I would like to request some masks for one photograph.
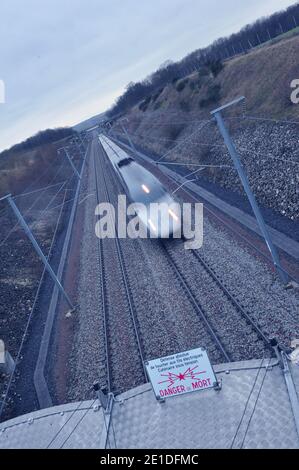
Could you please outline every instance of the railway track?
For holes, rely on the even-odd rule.
[[[245,321],[248,326],[251,327],[252,331],[255,332],[260,341],[262,341],[266,349],[270,351],[273,355],[273,348],[271,344],[271,339],[262,329],[258,322],[253,319],[250,312],[243,306],[235,295],[231,291],[226,284],[225,280],[220,277],[215,270],[198,250],[191,250],[192,254],[209,276],[215,283],[223,293],[224,295],[239,314]],[[193,196],[189,190],[183,186],[182,191],[189,195]],[[167,177],[177,184],[176,180],[170,176]],[[286,349],[281,345],[280,345],[281,349]]]
[[[170,252],[167,247],[164,241],[159,241],[164,250],[167,257],[167,259],[187,296],[193,307],[196,313],[204,325],[211,339],[221,353],[225,362],[231,362],[232,358],[228,351],[226,347],[221,340],[220,336],[211,323],[205,310],[199,302],[194,295],[192,290],[182,271],[179,267],[175,259]]]
[[[262,330],[259,324],[251,318],[250,313],[245,310],[238,300],[226,285],[225,281],[217,274],[213,267],[209,265],[209,264],[199,252],[195,250],[192,251],[193,256],[197,259],[202,266],[210,276],[220,288],[224,294],[245,320],[248,325],[252,327],[253,330],[257,335],[264,343],[267,348],[272,349],[271,343],[271,339]]]
[[[208,335],[211,341],[209,351],[214,351],[215,347],[219,354],[219,361],[226,362],[230,362],[232,358],[224,344],[222,342],[220,336],[211,323],[204,309],[198,300],[194,295],[183,273],[183,270],[179,268],[174,258],[168,250],[165,243],[162,241],[157,241],[163,249],[165,255],[174,275],[177,279],[184,293],[191,305],[196,315],[199,319],[205,331],[203,334]],[[122,188],[120,188],[120,183],[109,166],[109,170],[113,184],[115,193],[119,193]]]
[[[226,353],[227,358],[231,361],[236,361],[250,359],[257,357],[261,357],[268,352],[272,353],[271,339],[262,330],[260,326],[243,307],[226,284],[224,280],[220,278],[216,272],[204,259],[196,250],[191,250],[186,253],[181,242],[176,248],[172,242],[162,242],[171,262],[179,272],[185,271],[184,280],[196,303],[200,305],[200,308],[210,326],[209,330],[214,332]],[[196,284],[192,278],[196,278]]]
[[[170,249],[170,245],[162,240],[161,245],[176,277],[179,281],[188,299],[191,303],[196,313],[204,325],[211,339],[217,347],[225,361],[248,359],[255,357],[259,354],[264,354],[266,350],[272,352],[271,340],[258,324],[246,310],[227,286],[225,282],[209,264],[199,252],[195,250],[190,251],[207,278],[203,284],[207,284],[207,288],[201,297],[195,292],[194,285],[194,281],[190,283],[190,276],[185,276],[185,262],[181,267],[179,261],[180,257]],[[217,325],[219,306],[222,301],[225,307],[223,317]],[[114,173],[112,177],[116,181]],[[188,273],[192,272],[191,268]],[[238,324],[241,328],[237,328]]]
[[[218,225],[219,223],[223,226],[231,233],[235,236],[246,246],[253,250],[253,252],[259,255],[267,264],[272,271],[273,267],[273,259],[268,255],[268,251],[263,242],[259,242],[260,237],[258,235],[258,241],[256,241],[246,234],[240,232],[234,225],[239,222],[231,224],[225,219],[225,216],[218,214],[215,208],[212,208],[211,204],[205,202],[205,209],[211,217]],[[291,280],[298,284],[298,271],[293,261],[291,261],[292,255],[284,253],[282,248],[281,253],[281,257],[284,261],[284,270],[286,275],[288,275]],[[143,157],[141,155],[139,151],[137,155],[127,146],[129,145],[115,138],[116,143],[121,145],[127,151],[135,157],[137,161],[144,163]],[[192,190],[191,190],[185,185],[181,187],[180,191],[184,192],[188,197],[197,202],[198,200]],[[176,187],[181,185],[181,180],[169,174],[163,174],[171,183],[175,183]],[[153,168],[150,171],[157,169],[154,162],[149,165]],[[158,175],[153,171],[154,174]]]
[[[101,299],[102,303],[101,307],[103,314],[105,350],[105,359],[103,362],[103,369],[106,370],[106,382],[108,391],[117,394],[121,393],[126,390],[147,381],[147,377],[144,365],[145,358],[141,336],[131,288],[128,282],[128,278],[119,239],[117,237],[112,240],[98,240],[101,284]],[[96,184],[97,202],[104,201],[111,202],[106,180],[104,176],[105,170],[100,158],[94,154],[94,169],[96,177]],[[114,276],[118,271],[119,278],[117,291],[120,295],[116,302],[120,304],[118,311],[113,307],[110,289],[112,285],[112,280],[108,272],[112,270],[113,257],[118,264],[118,270],[115,270],[112,276],[115,285],[117,280]],[[114,257],[112,256],[112,248],[114,251]],[[102,174],[101,181],[99,180]]]
[[[98,256],[100,272],[100,284],[101,304],[101,308],[103,320],[103,331],[101,336],[104,340],[104,348],[105,350],[104,355],[105,359],[102,361],[100,373],[101,386],[103,387],[107,386],[108,392],[112,392],[111,373],[111,361],[109,345],[108,334],[108,326],[109,322],[107,316],[107,289],[105,275],[104,257],[102,240],[98,240],[97,246],[98,248]],[[97,203],[100,201],[100,193],[97,175],[97,171],[96,164],[95,155],[93,155],[93,159],[95,180]]]
[[[263,330],[259,323],[252,316],[252,312],[247,311],[246,309],[238,299],[227,286],[225,280],[220,277],[217,273],[215,269],[209,263],[197,250],[191,250],[192,256],[197,260],[208,275],[229,302],[234,309],[245,322],[248,327],[256,334],[258,339],[264,344],[265,348],[272,352],[271,339]],[[193,196],[187,188],[183,187],[182,191],[189,195]],[[169,175],[168,176],[169,179],[177,184],[177,180]],[[177,265],[174,265],[174,259],[169,260],[174,266],[174,269],[177,270]],[[281,345],[280,345],[281,349],[286,349]],[[164,244],[164,249],[166,249],[166,245]]]

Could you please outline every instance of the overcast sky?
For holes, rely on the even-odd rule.
[[[214,39],[237,31],[243,26],[258,18],[291,5],[294,1],[278,0],[87,0],[1,0],[0,7],[1,26],[0,31],[0,77],[6,85],[6,104],[0,104],[0,150],[20,141],[41,129],[74,124],[106,110],[130,81],[138,81],[152,72],[167,59],[177,60],[196,49],[210,44]]]

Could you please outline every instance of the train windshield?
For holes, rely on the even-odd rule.
[[[136,202],[147,204],[152,202],[156,202],[165,197],[166,191],[161,184],[153,175],[140,165],[133,161],[129,165],[122,168],[121,173],[125,181],[127,187],[129,191],[131,198]]]

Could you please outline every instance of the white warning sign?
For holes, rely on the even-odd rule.
[[[174,355],[153,360],[146,363],[147,372],[157,399],[162,399],[193,392],[205,389],[212,388],[217,380],[206,351],[200,348],[189,351],[180,353]]]

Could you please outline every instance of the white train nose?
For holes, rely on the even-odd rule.
[[[167,191],[156,177],[130,157],[118,146],[112,141],[106,137],[100,135],[99,139],[105,150],[116,171],[120,177],[128,196],[133,203],[138,205],[135,209],[139,220],[148,235],[152,238],[163,238],[167,239],[174,235],[178,239],[182,233],[181,220],[181,210],[180,206]]]
[[[140,221],[148,231],[151,238],[160,238],[167,239],[174,235],[180,236],[181,232],[181,221],[180,206],[171,199],[168,204],[166,201],[154,203],[152,203],[148,206],[138,207],[137,214]]]

